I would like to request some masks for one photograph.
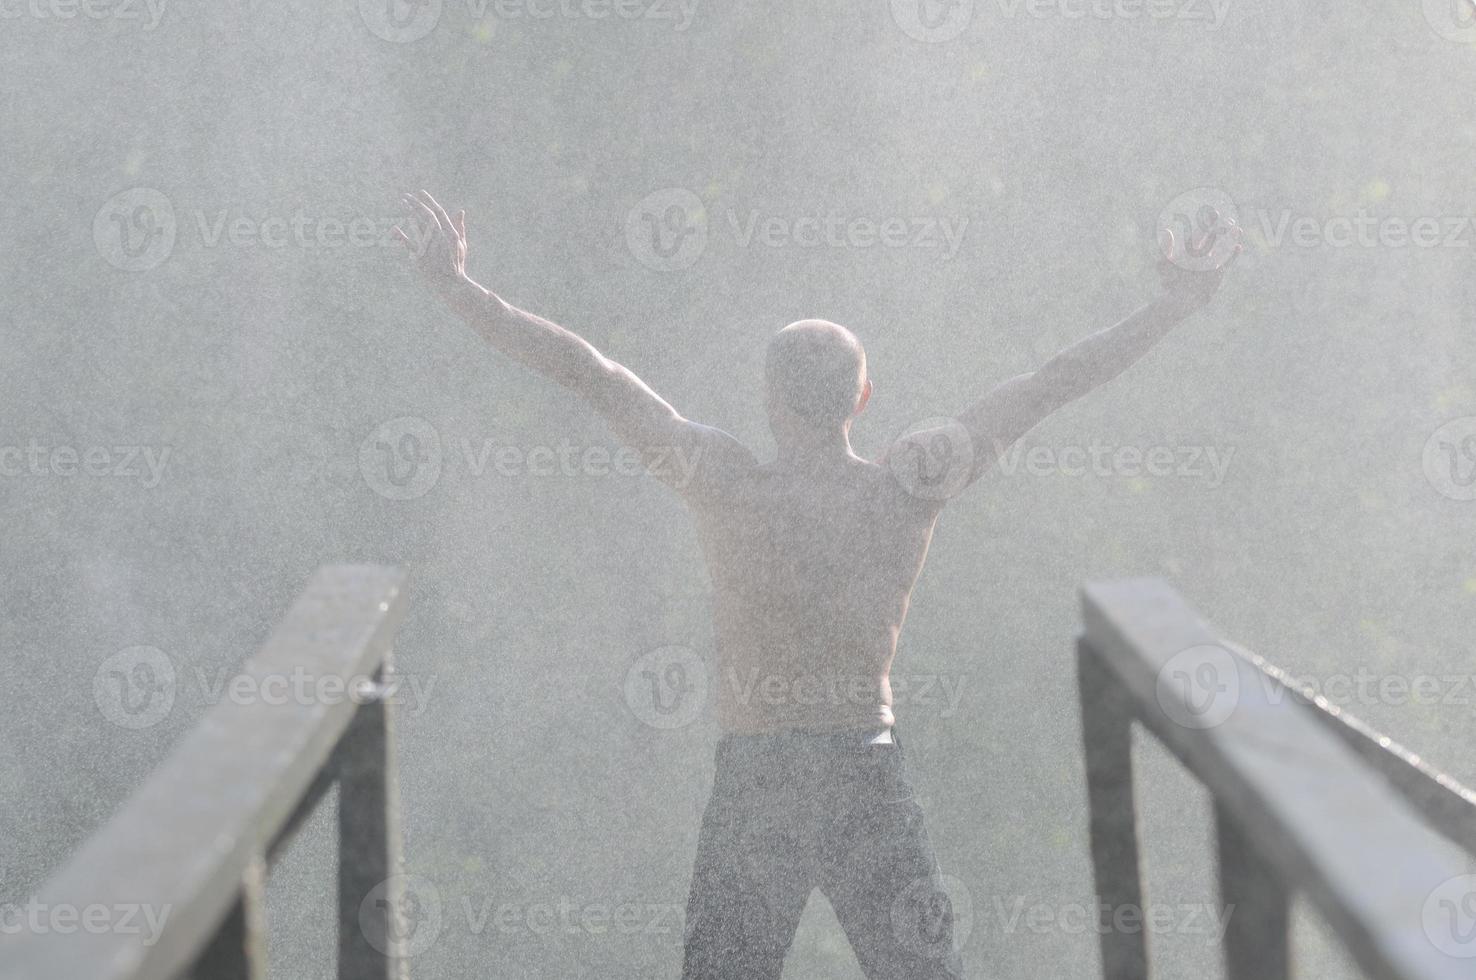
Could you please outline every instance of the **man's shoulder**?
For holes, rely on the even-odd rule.
[[[734,436],[719,428],[687,420],[685,424],[686,433],[680,444],[655,450],[652,454],[663,458],[653,461],[652,470],[656,475],[686,498],[699,500],[725,488],[736,485],[760,467],[755,454]]]

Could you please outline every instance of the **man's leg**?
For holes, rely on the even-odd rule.
[[[720,748],[716,783],[704,815],[687,909],[683,978],[687,980],[777,980],[813,884],[815,828],[792,784],[762,760],[743,759]]]
[[[871,980],[956,980],[963,976],[961,960],[955,947],[953,911],[944,889],[921,809],[904,774],[901,744],[894,746],[874,746],[856,756],[844,798],[848,800],[828,829],[822,887],[848,937],[864,973]]]

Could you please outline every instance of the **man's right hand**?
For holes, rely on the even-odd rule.
[[[1170,307],[1185,315],[1206,306],[1222,284],[1226,272],[1243,250],[1243,229],[1237,224],[1227,221],[1229,240],[1232,245],[1222,262],[1210,268],[1199,268],[1185,259],[1186,250],[1191,243],[1181,241],[1172,230],[1163,229],[1160,236],[1160,257],[1158,263],[1158,272],[1163,291],[1163,301]]]

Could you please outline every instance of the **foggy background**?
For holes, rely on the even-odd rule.
[[[770,452],[760,393],[763,345],[782,324],[813,315],[849,325],[866,345],[876,391],[853,436],[864,456],[1153,298],[1155,226],[1183,193],[1209,187],[1235,203],[1248,244],[1217,298],[1118,381],[1059,413],[1025,438],[1012,473],[1000,468],[944,510],[893,673],[935,684],[896,709],[939,860],[973,900],[964,958],[971,976],[1094,977],[1097,937],[1083,928],[1029,928],[1020,910],[1060,911],[1092,901],[1073,646],[1082,581],[1162,575],[1227,635],[1314,682],[1358,675],[1443,678],[1440,703],[1345,696],[1340,703],[1470,783],[1476,710],[1470,637],[1476,598],[1472,490],[1473,444],[1471,156],[1476,33],[1439,2],[1356,2],[1333,10],[1246,0],[1150,4],[813,0],[802,4],[438,0],[190,5],[126,0],[0,0],[1,446],[0,653],[9,685],[0,723],[0,902],[23,902],[196,722],[324,562],[402,563],[412,571],[411,609],[396,646],[398,670],[422,690],[401,697],[399,743],[407,870],[440,905],[439,931],[410,965],[422,977],[677,977],[683,910],[717,733],[709,702],[680,728],[658,728],[625,683],[637,658],[673,645],[709,658],[708,583],[680,501],[652,478],[557,459],[616,442],[576,398],[502,360],[422,289],[389,227],[401,219],[398,192],[423,187],[468,218],[471,276],[515,304],[564,324],[630,367],[684,414]],[[1150,902],[1178,908],[1216,902],[1207,797],[1154,745],[1140,769]],[[269,905],[274,977],[326,977],[334,960],[332,808],[318,815],[273,874]],[[176,671],[172,705],[140,728],[121,724],[96,681],[111,657],[137,646],[161,651]],[[814,896],[785,976],[860,977],[827,904]],[[1215,940],[1182,920],[1154,945],[1167,976],[1219,976]],[[1173,451],[1173,473],[1026,464],[1092,446]],[[1357,976],[1310,917],[1293,939],[1307,976]],[[640,932],[562,927],[558,908],[639,907]],[[1435,240],[1342,231],[1361,215],[1378,223],[1436,221]]]

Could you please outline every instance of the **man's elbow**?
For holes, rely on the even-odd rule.
[[[1040,413],[1047,414],[1078,397],[1093,387],[1090,366],[1079,358],[1064,355],[1035,374],[1031,388],[1033,407]]]

